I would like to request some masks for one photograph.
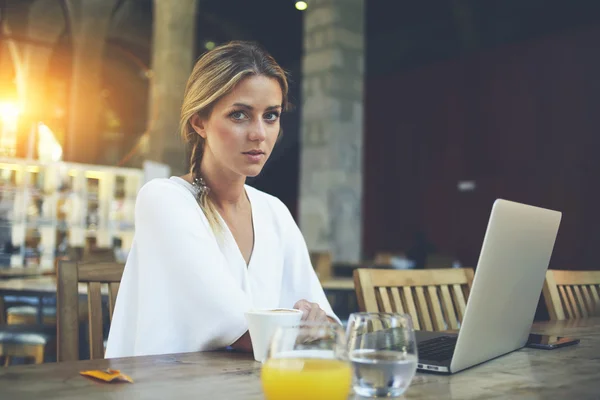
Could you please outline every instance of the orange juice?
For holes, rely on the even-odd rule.
[[[262,382],[266,400],[346,400],[349,394],[352,378],[352,372],[350,364],[338,360],[326,359],[276,358],[267,360],[262,369]]]

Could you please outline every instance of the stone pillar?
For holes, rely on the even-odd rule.
[[[73,53],[73,60],[68,130],[66,144],[66,160],[84,163],[96,163],[101,133],[98,128],[100,105],[102,64],[106,34],[110,24],[110,19],[117,0],[66,0],[70,14],[69,16],[72,29]]]
[[[35,157],[35,149],[37,124],[42,121],[56,109],[53,100],[47,97],[48,79],[47,75],[49,63],[54,51],[57,42],[65,27],[65,18],[59,3],[53,0],[34,0],[28,5],[26,21],[21,28],[22,39],[16,41],[20,55],[20,64],[17,70],[17,81],[20,100],[23,108],[20,120],[20,129],[17,155],[21,157],[30,156]]]
[[[11,76],[11,81],[0,81],[0,86],[4,89],[6,84],[11,87],[16,84],[16,92],[10,92],[11,96],[13,93],[19,98],[19,102],[23,100],[23,93],[21,85],[23,65],[22,49],[21,42],[11,37],[15,35],[19,37],[23,37],[27,34],[26,30],[28,25],[28,12],[29,2],[20,2],[12,4],[10,8],[3,10],[5,13],[0,29],[2,30],[2,36],[0,46],[2,46],[2,50],[0,66],[5,73],[9,73]],[[0,95],[6,95],[3,89]],[[7,63],[13,64],[10,67]],[[15,72],[13,77],[12,72]]]
[[[194,43],[197,0],[154,0],[154,17],[152,67],[152,74],[149,113],[149,142],[147,159],[168,164],[171,168],[171,174],[178,175],[185,173],[186,157],[185,147],[179,136],[179,119],[185,86],[193,65],[195,53]]]
[[[59,3],[54,0],[37,0],[30,5],[27,29],[27,38],[41,44],[30,44],[26,42],[24,46],[23,69],[24,76],[23,80],[25,100],[24,102],[25,114],[31,117],[34,122],[42,120],[45,113],[53,109],[51,99],[46,99],[47,79],[47,73],[49,62],[54,50],[55,45],[64,29],[65,23],[64,16]]]
[[[312,0],[304,16],[304,47],[302,89],[300,196],[300,225],[310,251],[330,251],[335,262],[355,262],[361,259],[362,208],[363,100],[364,56],[364,0]]]
[[[0,102],[11,101],[15,102],[18,101],[17,89],[15,84],[16,80],[17,65],[13,61],[13,57],[5,40],[0,39]],[[0,126],[0,156],[16,156],[18,147],[18,136],[17,131],[5,126]]]
[[[5,48],[6,52],[2,54],[2,69],[11,76],[4,82],[4,75],[0,81],[1,91],[0,96],[5,97],[1,100],[7,100],[13,102],[17,102],[21,108],[24,104],[25,98],[23,47],[22,42],[14,38],[10,39],[13,35],[17,37],[25,37],[29,17],[28,12],[29,2],[20,2],[10,6],[12,8],[3,10],[6,14],[1,27],[3,35],[2,44]],[[16,146],[7,150],[7,155],[12,153],[18,157],[25,157],[29,133],[29,128],[24,120],[22,113],[18,121],[15,142],[8,144],[9,147]],[[6,70],[6,62],[13,64]]]
[[[14,83],[16,70],[16,66],[13,62],[11,54],[8,45],[4,39],[0,43],[0,99],[3,100],[7,97],[16,98],[16,91],[14,87]]]

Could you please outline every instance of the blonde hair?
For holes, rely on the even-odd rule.
[[[182,106],[180,122],[180,129],[182,137],[191,148],[190,169],[193,179],[200,177],[200,167],[206,141],[191,127],[190,119],[196,114],[208,119],[215,103],[224,96],[231,92],[235,86],[248,76],[265,76],[277,80],[282,90],[282,110],[288,110],[288,87],[287,74],[267,52],[257,44],[250,42],[234,41],[218,47],[205,53],[196,63],[187,82]],[[212,229],[219,230],[221,226],[215,206],[209,197],[207,191],[200,191],[198,202],[206,216]]]

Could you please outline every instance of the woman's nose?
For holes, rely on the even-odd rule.
[[[252,124],[251,129],[249,133],[249,139],[253,141],[261,141],[265,140],[266,136],[266,127],[264,121],[260,120],[259,119],[256,123]]]

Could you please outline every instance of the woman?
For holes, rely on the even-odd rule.
[[[184,176],[153,180],[145,185],[138,194],[135,215],[136,233],[122,280],[107,345],[106,358],[210,350],[232,346],[238,350],[252,351],[244,312],[251,309],[294,308],[302,310],[304,320],[336,320],[312,266],[304,239],[287,208],[277,198],[245,185],[246,177],[258,175],[269,157],[280,133],[280,116],[287,106],[288,83],[285,73],[272,57],[254,43],[234,42],[209,51],[197,61],[187,84],[181,114],[181,133],[192,149],[190,173]]]

